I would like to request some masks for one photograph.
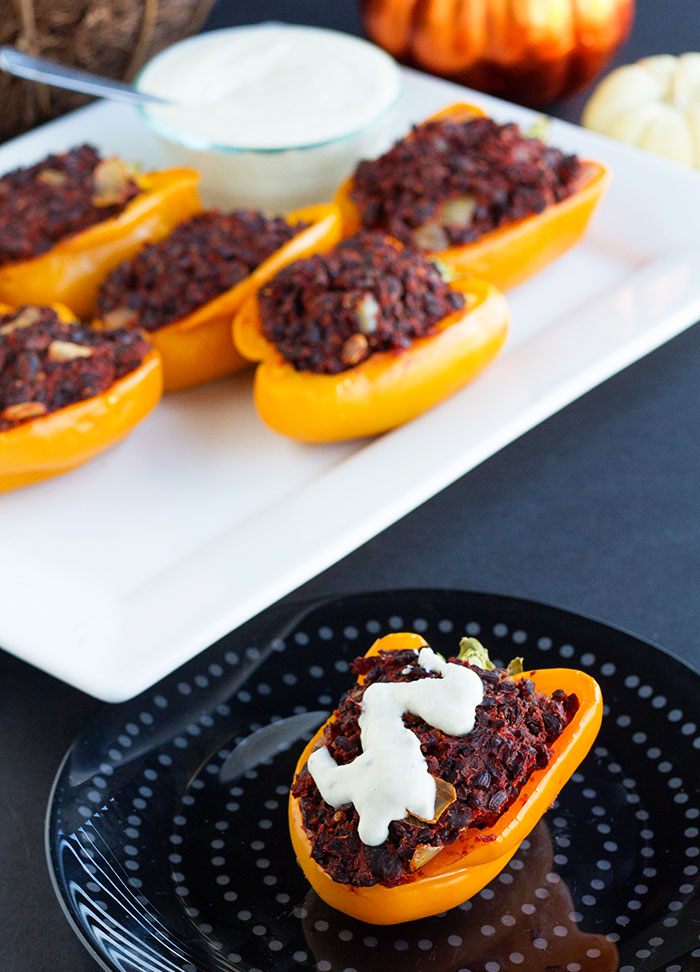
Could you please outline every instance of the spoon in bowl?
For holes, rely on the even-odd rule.
[[[15,76],[34,81],[38,81],[49,85],[129,104],[148,104],[173,105],[166,99],[143,92],[126,83],[103,77],[69,67],[45,58],[25,54],[12,46],[0,46],[0,69]]]

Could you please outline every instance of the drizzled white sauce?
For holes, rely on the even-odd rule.
[[[418,654],[418,663],[425,671],[438,673],[441,678],[402,683],[374,683],[365,690],[359,722],[362,754],[350,763],[338,766],[325,746],[309,756],[308,768],[324,800],[335,808],[347,803],[353,803],[359,815],[358,835],[365,844],[375,846],[387,840],[390,821],[404,818],[407,812],[426,819],[434,817],[436,783],[430,775],[416,735],[403,724],[402,715],[408,711],[449,735],[462,736],[473,730],[476,708],[483,699],[482,681],[475,672],[461,665],[446,662],[429,648],[424,646]]]

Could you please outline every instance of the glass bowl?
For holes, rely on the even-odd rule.
[[[349,176],[360,159],[374,157],[388,148],[392,137],[392,124],[401,92],[401,73],[396,63],[380,49],[362,39],[331,30],[283,24],[264,24],[206,32],[176,44],[151,59],[135,81],[138,88],[174,101],[178,106],[141,106],[140,115],[159,139],[169,163],[197,168],[202,174],[202,194],[206,204],[224,207],[254,207],[280,213],[331,198],[338,185]]]

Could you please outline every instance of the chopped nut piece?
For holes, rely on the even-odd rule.
[[[426,844],[418,844],[409,863],[409,867],[412,872],[420,869],[439,853],[444,849],[441,845],[434,846]]]
[[[94,349],[70,342],[58,340],[53,340],[49,346],[48,351],[48,359],[55,362],[64,362],[82,358],[90,357],[93,353]]]
[[[38,321],[41,317],[41,308],[36,306],[28,306],[23,308],[15,315],[11,321],[0,328],[0,334],[8,334],[16,330],[30,326]]]
[[[16,422],[24,421],[41,415],[46,414],[47,410],[45,405],[40,402],[35,402],[30,401],[13,404],[8,406],[0,413],[0,419]]]
[[[137,311],[126,306],[122,306],[109,311],[102,315],[102,320],[105,326],[109,329],[133,326],[137,321],[138,317]]]
[[[368,292],[363,297],[357,307],[357,316],[359,320],[360,329],[365,335],[376,331],[380,309],[378,302],[372,293]]]
[[[441,222],[445,225],[452,226],[465,227],[470,224],[474,216],[477,206],[477,201],[473,195],[464,195],[448,201],[441,207],[440,214]]]
[[[413,243],[420,249],[429,252],[438,252],[448,248],[449,244],[449,240],[444,227],[440,221],[436,220],[424,224],[411,232],[411,238]]]
[[[366,337],[362,334],[358,332],[350,336],[343,344],[341,354],[341,358],[344,365],[349,366],[356,365],[366,357],[368,353],[368,342]]]
[[[432,818],[427,818],[421,817],[417,814],[407,814],[406,819],[412,822],[419,821],[430,823],[435,823],[446,809],[456,801],[456,792],[454,786],[449,782],[438,777],[435,777],[436,789],[434,812]]]
[[[129,168],[124,161],[118,158],[109,158],[101,161],[94,169],[93,176],[95,191],[91,198],[92,205],[99,207],[104,207],[121,204],[128,192],[131,181],[131,174]]]
[[[55,169],[47,168],[37,174],[37,179],[47,185],[52,186],[59,186],[67,181],[67,176],[65,173]]]
[[[440,206],[434,219],[428,221],[411,232],[413,243],[421,249],[431,252],[438,252],[446,249],[450,246],[449,227],[452,231],[459,230],[464,230],[472,223],[477,207],[477,200],[473,195],[465,194],[449,200]]]

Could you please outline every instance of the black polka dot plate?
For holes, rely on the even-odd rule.
[[[291,620],[266,611],[137,699],[107,708],[85,728],[68,753],[56,779],[47,819],[47,852],[56,890],[71,924],[98,962],[111,972],[513,972],[689,972],[700,969],[700,727],[696,724],[700,677],[674,657],[623,632],[552,607],[502,596],[466,592],[413,590],[351,596],[302,608]],[[440,652],[450,654],[463,634],[477,634],[499,661],[524,654],[527,667],[582,667],[600,680],[606,705],[604,724],[593,750],[504,871],[475,897],[443,915],[398,926],[369,926],[329,909],[310,889],[297,866],[287,837],[287,791],[299,751],[351,681],[347,665],[380,635],[394,630],[417,630]]]

